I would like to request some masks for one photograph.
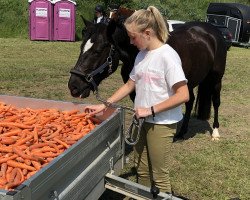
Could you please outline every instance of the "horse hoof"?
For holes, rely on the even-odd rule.
[[[212,135],[212,138],[219,138],[220,136],[218,128],[214,128]]]
[[[173,138],[173,142],[176,143],[177,142],[181,142],[185,140],[186,139],[182,136],[177,136]]]
[[[212,137],[212,141],[219,141],[219,137]]]

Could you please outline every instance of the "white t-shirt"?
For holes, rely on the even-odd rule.
[[[150,51],[144,50],[140,51],[137,56],[135,62],[134,67],[130,74],[130,78],[135,82],[136,97],[135,98],[134,107],[145,107],[147,108],[160,103],[164,101],[174,94],[173,91],[172,86],[177,83],[183,81],[187,81],[184,74],[182,67],[181,60],[179,56],[175,50],[167,44],[165,44],[159,48]],[[156,114],[153,121],[152,116],[147,117],[146,120],[148,122],[158,124],[172,124],[177,122],[181,120],[183,116],[182,114],[181,105],[170,110],[164,111]]]
[[[96,23],[100,23],[103,17],[104,16],[101,16],[97,18]]]

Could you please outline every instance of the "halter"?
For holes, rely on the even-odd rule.
[[[88,74],[86,74],[77,69],[74,68],[70,70],[70,73],[78,76],[83,78],[89,83],[91,83],[94,89],[94,91],[98,91],[97,85],[95,81],[94,82],[94,78],[97,74],[101,74],[104,70],[106,67],[110,67],[108,69],[108,73],[111,74],[112,72],[112,55],[114,54],[115,50],[115,49],[113,45],[112,44],[110,50],[109,55],[104,63],[99,67],[92,72]]]

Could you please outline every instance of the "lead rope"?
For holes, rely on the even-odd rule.
[[[128,128],[125,132],[125,142],[129,145],[136,145],[139,140],[140,136],[140,132],[143,124],[145,120],[144,118],[137,119],[136,115],[135,114],[135,110],[132,108],[125,106],[120,105],[116,103],[111,103],[105,100],[100,97],[98,89],[96,87],[96,99],[106,105],[107,107],[118,108],[125,110],[127,110],[131,112],[133,112],[132,122],[130,124]],[[137,135],[136,133],[133,129],[135,126],[137,129]]]
[[[143,118],[137,119],[136,115],[134,113],[132,120],[132,121],[128,129],[126,130],[125,135],[125,142],[129,145],[133,145],[137,144],[138,140],[139,141],[141,129],[145,119]],[[136,134],[135,136],[136,132],[134,131],[133,130],[134,126],[137,127],[137,136]]]

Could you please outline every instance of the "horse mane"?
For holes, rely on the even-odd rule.
[[[110,19],[111,19],[115,21],[123,20],[121,21],[123,21],[130,16],[136,11],[125,7],[121,7],[121,6],[116,10],[111,12],[113,13],[111,14]]]

